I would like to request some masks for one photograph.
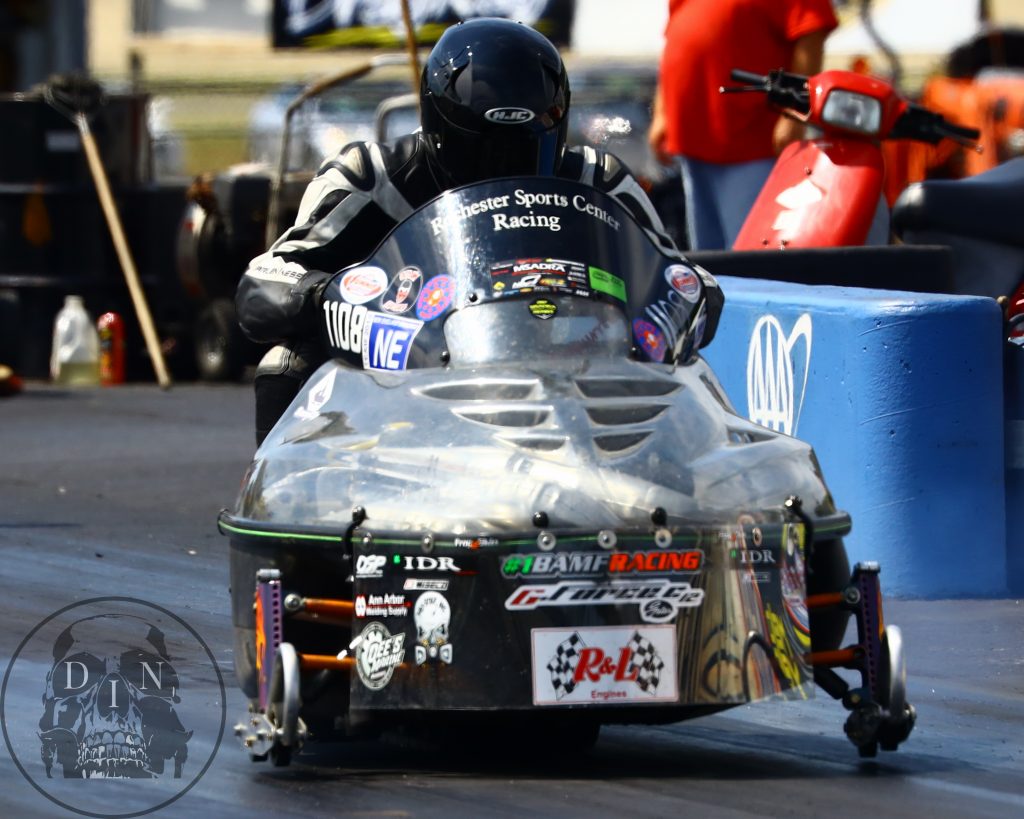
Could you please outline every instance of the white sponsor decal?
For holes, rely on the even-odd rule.
[[[500,545],[497,538],[485,536],[481,536],[476,538],[465,538],[455,537],[453,540],[453,546],[461,548],[467,548],[471,550],[475,550],[484,547],[490,547]]]
[[[788,435],[795,435],[806,392],[812,346],[812,320],[808,313],[800,315],[787,337],[777,318],[771,315],[762,316],[755,325],[749,342],[747,362],[747,391],[748,417],[753,422]],[[797,373],[802,368],[802,380],[798,395],[795,388]],[[795,352],[799,341],[803,341],[802,355],[796,357]]]
[[[621,224],[611,213],[589,201],[585,195],[577,194],[570,198],[562,194],[530,192],[517,188],[512,195],[515,204],[529,209],[526,214],[512,215],[499,212],[509,207],[509,195],[488,198],[469,204],[452,205],[430,221],[434,236],[441,235],[448,225],[457,223],[462,220],[487,213],[491,215],[493,231],[533,228],[545,228],[553,232],[561,231],[560,215],[547,213],[534,213],[533,207],[559,208],[564,209],[570,207],[604,223],[616,231],[620,230]]]
[[[451,608],[445,597],[436,591],[428,591],[420,596],[415,603],[414,612],[416,631],[415,661],[418,666],[430,660],[439,660],[445,664],[452,664],[453,649],[450,640],[450,630]]]
[[[678,681],[676,667],[675,629],[672,625],[658,626],[627,626],[576,628],[545,628],[531,630],[532,656],[533,700],[535,705],[559,705],[580,703],[613,705],[640,702],[670,702],[678,700]]]
[[[567,264],[559,262],[549,262],[534,262],[520,263],[513,265],[512,272],[516,274],[522,273],[543,272],[567,273]]]
[[[337,370],[332,368],[329,372],[310,388],[305,405],[295,409],[294,417],[307,420],[317,417],[319,412],[331,397]]]
[[[420,579],[416,578],[407,578],[404,582],[403,589],[409,591],[447,591],[449,584],[449,580]]]
[[[362,354],[364,340],[364,327],[368,313],[367,308],[360,306],[354,306],[346,302],[329,300],[324,302],[323,306],[329,343],[333,346],[345,351],[358,355]]]
[[[276,259],[268,264],[259,264],[246,270],[246,275],[252,278],[264,281],[293,285],[300,281],[307,273],[305,268],[294,262],[284,262]]]
[[[805,210],[821,201],[824,197],[822,190],[808,179],[804,179],[798,184],[782,191],[775,200],[783,209],[777,213],[772,229],[780,233],[782,238],[790,237],[797,232],[805,218]]]
[[[356,569],[355,576],[358,578],[378,578],[382,576],[382,569],[388,559],[382,555],[372,555],[359,554],[356,560]]]
[[[436,557],[420,555],[410,556],[396,556],[396,558],[401,558],[400,567],[408,571],[448,571],[456,573],[462,571],[454,562],[454,558],[448,557]],[[396,564],[400,561],[396,559]]]
[[[673,582],[666,579],[639,579],[635,580],[614,580],[599,583],[594,581],[565,581],[553,584],[520,586],[506,599],[505,608],[511,611],[526,611],[553,606],[558,607],[638,604],[641,618],[647,622],[667,622],[675,617],[678,609],[699,606],[704,599],[704,591],[685,582]]]
[[[352,269],[343,274],[339,282],[339,291],[343,298],[348,302],[355,305],[363,304],[381,295],[387,288],[389,283],[387,275],[383,269],[375,266],[363,266]]]
[[[355,599],[355,613],[357,618],[372,617],[403,617],[407,615],[408,604],[403,594],[379,594],[357,595]]]
[[[355,649],[356,667],[359,678],[366,687],[372,690],[380,690],[390,682],[395,668],[401,664],[405,654],[404,643],[406,634],[402,633],[392,635],[382,623],[374,621],[367,625],[350,647]]]

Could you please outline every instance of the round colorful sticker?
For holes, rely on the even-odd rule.
[[[659,362],[663,361],[665,356],[667,347],[664,335],[659,329],[652,324],[642,319],[634,319],[633,324],[633,333],[636,340],[651,361]]]
[[[416,303],[422,278],[421,271],[416,266],[408,266],[399,271],[394,278],[381,306],[385,311],[396,314],[406,313]]]
[[[529,312],[536,318],[546,320],[555,316],[557,312],[557,305],[547,299],[536,299],[529,304]]]
[[[674,264],[665,269],[665,278],[668,284],[687,301],[695,304],[700,294],[700,280],[696,271],[686,265]]]
[[[356,305],[363,304],[381,295],[387,289],[388,283],[387,275],[383,269],[375,266],[360,266],[352,269],[343,274],[339,283],[340,294],[345,301]]]
[[[416,303],[416,316],[423,321],[430,321],[438,317],[450,307],[454,299],[454,282],[449,275],[438,275],[427,281],[420,293]]]

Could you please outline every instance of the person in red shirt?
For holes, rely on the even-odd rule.
[[[779,115],[768,106],[763,95],[722,95],[718,88],[729,83],[732,68],[761,73],[780,68],[807,75],[821,71],[826,37],[838,25],[830,0],[669,0],[669,15],[648,141],[659,160],[668,165],[677,157],[681,163],[689,242],[691,249],[720,249],[730,247],[781,149],[803,136],[803,124]]]

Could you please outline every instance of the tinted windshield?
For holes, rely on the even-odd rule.
[[[384,371],[418,367],[555,355],[627,355],[635,347],[640,358],[656,361],[672,360],[673,353],[686,348],[700,291],[699,278],[691,268],[663,255],[619,202],[588,185],[551,178],[528,177],[494,180],[444,193],[398,225],[366,262],[341,270],[328,285],[323,306],[324,338],[333,355],[357,366]]]

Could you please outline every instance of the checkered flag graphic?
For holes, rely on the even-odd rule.
[[[580,654],[585,645],[579,634],[574,632],[571,636],[558,645],[554,655],[547,665],[547,669],[551,672],[552,685],[555,691],[556,699],[560,699],[574,690],[576,683],[574,677]]]
[[[630,665],[630,671],[637,670],[638,674],[636,684],[646,693],[655,693],[660,681],[660,676],[665,664],[660,657],[651,641],[642,636],[639,632],[635,632],[628,645],[631,650]]]

